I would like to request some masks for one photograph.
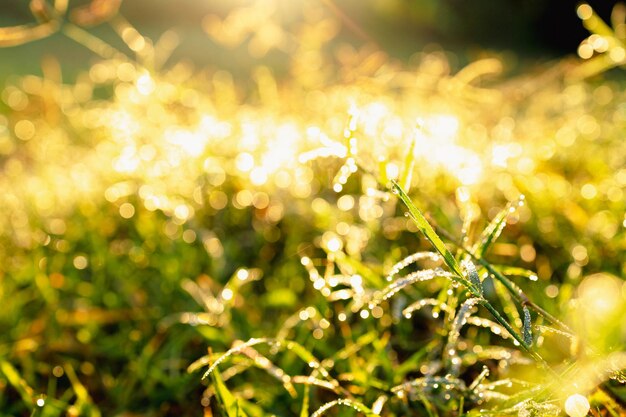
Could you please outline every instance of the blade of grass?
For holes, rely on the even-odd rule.
[[[523,334],[524,340],[529,346],[532,345],[533,337],[531,328],[532,324],[530,312],[527,306],[524,306],[523,309],[524,316],[523,325]]]
[[[416,143],[415,135],[410,144],[406,155],[404,160],[404,164],[401,176],[399,179],[399,182],[402,188],[408,192],[410,189],[414,164],[414,151]]]
[[[247,347],[263,344],[269,345],[275,347],[283,348],[293,353],[307,364],[330,382],[339,385],[337,381],[331,377],[327,369],[323,367],[313,354],[297,342],[289,340],[281,340],[270,338],[253,338],[230,349],[217,358],[210,366],[208,370],[204,374],[202,379],[208,378],[217,368],[225,360],[235,354],[240,354]]]
[[[445,263],[456,276],[453,279],[464,286],[476,297],[481,297],[478,289],[474,288],[474,285],[464,278],[463,273],[459,264],[418,208],[414,205],[412,201],[403,189],[396,181],[392,181],[392,189],[394,193],[398,195],[400,199],[407,207],[409,216],[415,223],[418,228],[430,242],[436,250],[443,258]]]
[[[300,417],[308,417],[309,415],[309,396],[310,386],[307,384],[304,385],[303,399]]]
[[[82,384],[72,366],[68,363],[64,365],[65,373],[69,379],[77,399],[75,405],[80,411],[81,415],[84,415],[94,417],[100,417],[101,413],[96,407],[86,387]]]
[[[498,281],[494,281],[494,287],[496,294],[500,300],[503,310],[507,317],[509,321],[519,328],[523,324],[516,305],[512,296],[504,286]]]
[[[25,380],[21,377],[19,373],[9,362],[5,361],[0,361],[0,370],[4,375],[7,379],[9,383],[13,386],[20,396],[25,405],[27,405],[29,409],[34,409],[35,405],[33,397],[33,390],[27,384]]]
[[[422,392],[421,391],[418,395],[420,400],[424,406],[425,409],[428,415],[428,417],[438,417],[438,414],[436,409],[432,404]]]
[[[352,408],[364,414],[368,417],[377,416],[370,409],[363,404],[357,401],[345,399],[337,399],[329,402],[323,405],[314,412],[310,417],[317,417],[321,416],[329,409],[333,407],[341,405]]]
[[[224,384],[221,378],[220,372],[216,369],[211,374],[215,388],[216,395],[228,417],[246,417],[246,414],[239,407],[237,400]]]
[[[524,268],[505,265],[493,265],[498,271],[507,276],[515,276],[529,279],[531,281],[537,281],[538,279],[537,274],[533,271]]]
[[[477,243],[472,248],[472,252],[476,254],[480,257],[483,257],[484,255],[500,235],[506,225],[506,220],[509,214],[515,211],[516,208],[523,204],[524,200],[524,196],[522,194],[517,201],[508,203],[504,209],[500,211],[483,231]]]

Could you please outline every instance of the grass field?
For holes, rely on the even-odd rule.
[[[623,66],[626,62],[625,7],[617,6],[607,24],[584,3],[575,10],[589,33],[574,55],[531,65],[505,52],[451,52],[440,46],[427,45],[407,58],[394,58],[331,1],[299,5],[261,0],[211,10],[198,7],[193,27],[181,33],[138,30],[112,2],[93,2],[81,7],[59,1],[30,3],[37,23],[0,29],[1,78],[0,110],[0,416],[406,416],[625,416],[626,408],[626,111]],[[183,18],[170,6],[173,21]]]

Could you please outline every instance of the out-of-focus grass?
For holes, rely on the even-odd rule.
[[[310,394],[309,412],[339,397],[384,410],[381,415],[460,414],[476,407],[553,412],[567,395],[580,391],[606,412],[618,413],[624,392],[617,382],[597,387],[623,358],[609,354],[623,350],[624,260],[626,157],[621,135],[625,121],[623,82],[580,78],[596,65],[570,60],[510,80],[497,78],[502,62],[491,57],[461,69],[451,68],[449,54],[439,49],[416,54],[409,65],[396,62],[372,45],[357,46],[333,39],[346,23],[327,9],[309,5],[285,25],[275,4],[262,2],[234,10],[231,18],[212,15],[202,21],[211,41],[228,48],[245,48],[256,58],[274,51],[287,52],[289,75],[277,78],[268,66],[254,67],[246,80],[219,70],[199,70],[168,56],[177,39],[169,32],[153,43],[117,14],[108,23],[136,53],[129,56],[103,46],[93,34],[70,22],[69,37],[106,55],[69,83],[61,83],[64,60],[44,62],[43,77],[24,75],[6,83],[0,102],[1,230],[0,409],[8,415],[36,414],[49,415],[191,414],[218,412],[212,401],[213,388],[231,413],[233,394],[248,415],[301,413],[304,393]],[[349,285],[370,294],[380,290],[391,267],[407,255],[431,248],[384,187],[390,179],[398,179],[445,240],[468,245],[508,202],[525,193],[527,205],[504,217],[508,227],[484,258],[515,280],[529,299],[573,328],[579,337],[573,341],[542,327],[532,329],[539,352],[568,381],[592,381],[587,385],[530,393],[523,382],[483,405],[476,386],[465,391],[483,371],[466,347],[489,347],[506,358],[485,360],[491,375],[485,382],[538,378],[538,368],[510,342],[473,327],[460,335],[466,362],[448,393],[427,380],[428,393],[391,389],[417,377],[444,377],[435,366],[452,324],[452,314],[441,324],[425,313],[404,320],[399,312],[411,302],[432,297],[460,307],[464,292],[452,292],[439,281],[409,288],[370,311],[359,306],[356,294],[328,301],[332,278],[361,276]],[[210,387],[202,387],[199,373],[187,373],[188,365],[207,366],[221,352],[239,341],[262,336],[295,341],[332,371],[329,378],[310,367],[303,351],[244,350]],[[523,327],[524,311],[491,283],[485,295],[516,329]],[[621,47],[623,37],[617,28],[613,35],[603,34],[612,49],[594,51],[601,58]],[[315,387],[310,374],[336,383],[331,390]],[[279,372],[292,376],[290,389]],[[533,313],[533,325],[547,325]],[[463,251],[450,245],[460,260]]]

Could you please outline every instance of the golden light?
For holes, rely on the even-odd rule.
[[[592,328],[607,322],[620,313],[620,306],[626,301],[622,296],[622,290],[623,282],[616,277],[608,274],[600,273],[586,277],[580,285],[577,291],[580,305],[585,312],[586,319]],[[573,249],[576,252],[574,256],[579,258],[586,257],[586,252],[583,247],[579,246]]]
[[[331,232],[325,232],[322,238],[322,241],[324,245],[329,252],[337,252],[342,249],[343,245],[342,241],[335,233]]]
[[[586,397],[579,394],[574,394],[569,396],[565,402],[565,410],[566,414],[570,417],[583,417],[587,415],[590,409],[590,405]]]
[[[589,4],[583,3],[579,5],[577,9],[577,13],[580,19],[585,20],[589,19],[592,15],[593,11]]]

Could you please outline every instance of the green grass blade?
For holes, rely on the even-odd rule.
[[[517,307],[511,294],[507,289],[501,282],[497,280],[493,280],[493,284],[495,292],[499,299],[502,306],[503,311],[511,324],[512,322],[516,327],[520,327],[523,325],[521,317],[518,311]]]
[[[440,269],[434,270],[429,269],[425,270],[420,270],[410,273],[407,275],[399,278],[383,289],[374,293],[368,307],[373,308],[377,305],[390,298],[404,288],[416,283],[431,280],[438,277],[444,277],[452,280],[456,279],[455,275]]]
[[[473,313],[474,307],[482,301],[482,298],[469,298],[463,303],[458,310],[453,322],[452,327],[448,334],[448,339],[444,349],[444,354],[447,360],[447,365],[450,373],[455,376],[459,376],[459,371],[460,361],[456,361],[453,359],[458,358],[457,349],[457,344],[461,334],[461,329],[467,322],[468,317]]]
[[[436,409],[424,394],[420,392],[418,395],[420,400],[424,406],[425,409],[428,415],[428,417],[438,417],[438,413],[437,413]]]
[[[513,276],[525,278],[529,279],[531,281],[537,281],[538,277],[535,272],[524,268],[505,265],[492,265],[499,270],[498,271],[506,276]]]
[[[615,34],[613,30],[596,12],[592,10],[592,12],[589,16],[585,16],[585,18],[581,19],[584,27],[590,32],[604,37],[611,38],[615,39]]]
[[[414,151],[416,143],[416,139],[414,135],[411,141],[410,145],[404,160],[404,164],[399,182],[402,188],[408,192],[410,189],[412,177],[412,173],[414,168]]]
[[[468,259],[462,262],[462,266],[465,271],[467,276],[474,287],[479,293],[482,297],[483,291],[482,283],[479,276],[475,266],[470,259]]]
[[[532,344],[533,340],[531,327],[532,325],[530,312],[527,306],[523,306],[523,312],[524,316],[523,323],[523,336],[525,343],[527,343],[530,347]]]
[[[32,388],[29,387],[24,379],[20,375],[18,371],[7,361],[0,361],[0,370],[4,375],[7,379],[9,383],[18,393],[22,399],[22,401],[30,408],[28,409],[33,409],[35,405],[33,397],[33,393]]]
[[[354,342],[348,345],[344,348],[336,352],[332,357],[333,360],[345,360],[356,354],[361,348],[370,344],[379,339],[380,335],[377,330],[373,330],[361,336]]]
[[[218,370],[216,368],[211,374],[211,375],[215,389],[216,395],[227,416],[228,417],[247,417],[243,410],[239,406],[237,400],[225,385]]]
[[[79,379],[73,367],[69,363],[64,366],[65,373],[70,381],[73,390],[76,396],[76,401],[75,406],[80,410],[80,414],[82,415],[94,417],[100,417],[101,413],[96,407],[87,389]]]
[[[309,398],[310,386],[306,384],[304,386],[303,399],[300,417],[308,417],[309,415]]]
[[[288,340],[288,341],[269,338],[253,338],[230,349],[215,360],[204,374],[202,379],[208,378],[217,368],[223,361],[235,354],[240,354],[247,347],[263,344],[283,348],[292,352],[311,367],[319,372],[324,378],[330,378],[328,371],[323,367],[313,354],[301,345],[296,342]]]
[[[319,417],[323,415],[329,409],[340,405],[352,408],[358,412],[362,413],[368,417],[372,417],[377,416],[370,409],[363,404],[357,401],[346,399],[337,399],[329,402],[323,405],[314,412],[310,417]]]
[[[480,238],[472,249],[472,253],[481,258],[483,257],[490,247],[498,238],[506,225],[506,220],[509,214],[515,211],[517,207],[523,205],[524,197],[522,194],[518,200],[508,203],[506,207],[498,213],[481,234]]]
[[[409,215],[418,228],[431,243],[435,249],[443,258],[445,263],[456,276],[453,279],[467,288],[476,296],[480,295],[471,283],[465,278],[463,273],[459,264],[418,208],[413,203],[407,194],[397,182],[392,181],[392,186],[393,192],[399,196],[400,200],[404,203],[408,210]]]

